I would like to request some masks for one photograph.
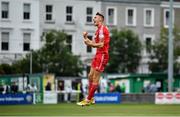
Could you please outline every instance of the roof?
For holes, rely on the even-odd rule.
[[[180,2],[180,0],[173,0],[173,2]],[[165,1],[169,2],[169,0],[162,0],[160,1]]]
[[[126,3],[131,3],[144,4],[160,4],[161,2],[161,0],[100,0],[103,2],[113,2]]]
[[[167,78],[168,76],[168,74],[164,73],[158,73],[144,74],[140,74],[136,73],[138,74],[107,74],[106,77],[108,79],[120,79],[135,78]],[[174,74],[174,78],[176,78],[180,79],[180,74]]]

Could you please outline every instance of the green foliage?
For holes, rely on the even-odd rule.
[[[14,63],[13,63],[12,67],[14,68],[16,72],[14,73],[29,73],[30,71],[30,53],[26,55],[25,58],[22,59]],[[36,55],[40,55],[39,52],[39,50],[35,51],[32,51],[32,62],[33,60],[32,65],[33,69],[32,67],[33,73],[41,73],[43,71],[42,68],[42,67],[39,60],[40,58],[41,57]]]
[[[67,38],[68,35],[63,32],[53,30],[48,32],[44,35],[43,40],[45,43],[43,47],[40,50],[32,51],[32,68],[33,66],[32,72],[35,73],[40,73],[44,72],[55,73],[56,75],[65,76],[77,76],[81,75],[83,69],[82,64],[82,63],[79,58],[79,57],[72,54],[66,42]],[[29,73],[30,65],[30,53],[26,55],[26,57],[21,60],[18,61],[12,65],[12,68],[15,68],[17,74],[18,73]]]
[[[156,40],[155,41],[151,48],[152,50],[152,52],[150,56],[152,61],[149,62],[149,69],[153,72],[167,72],[168,64],[168,29],[164,28],[162,28],[161,31],[160,35],[160,39]],[[179,71],[180,67],[179,63],[177,61],[179,55],[180,57],[180,45],[179,47],[180,41],[180,37],[179,33],[180,33],[178,29],[176,28],[175,27],[173,32],[174,40],[174,72],[178,73],[177,72]]]
[[[123,29],[120,31],[119,31],[115,29],[111,31],[113,32],[112,33],[110,45],[110,60],[108,65],[107,72],[113,73],[117,73],[136,72],[136,70],[139,64],[139,62],[141,58],[141,53],[142,45],[137,35],[132,31],[128,29]]]
[[[0,74],[12,74],[13,72],[13,68],[10,68],[12,67],[8,64],[1,64],[0,67]]]
[[[42,64],[44,63],[49,72],[56,73],[57,75],[66,76],[77,76],[81,74],[82,72],[82,62],[80,61],[78,56],[73,55],[69,49],[68,45],[66,43],[67,37],[68,35],[63,32],[52,30],[54,31],[49,32],[45,35],[45,39],[46,43],[45,45],[40,52],[41,56],[41,60]]]

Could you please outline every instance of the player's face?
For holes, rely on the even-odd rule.
[[[96,15],[93,19],[94,25],[97,26],[98,26],[101,21],[100,16]]]

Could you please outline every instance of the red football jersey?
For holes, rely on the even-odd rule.
[[[104,43],[104,46],[100,48],[97,48],[97,50],[96,54],[101,53],[108,54],[109,46],[110,39],[109,34],[108,28],[106,26],[102,25],[101,26],[100,25],[96,31],[95,36],[94,38],[96,43],[101,42],[99,41],[103,39]]]

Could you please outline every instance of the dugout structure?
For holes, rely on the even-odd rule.
[[[52,74],[17,74],[15,75],[0,75],[0,85],[1,89],[5,87],[6,87],[6,91],[5,92],[1,91],[0,92],[2,95],[3,93],[7,94],[30,93],[34,93],[35,95],[35,103],[43,103],[43,94],[46,89],[48,81],[49,82],[51,83],[51,86],[47,88],[54,90],[54,75]]]
[[[157,87],[157,92],[167,92],[168,90],[168,76],[167,74],[159,73],[154,73],[150,74],[106,74],[105,77],[111,81],[114,85],[118,84],[122,85],[124,83],[126,87],[126,89],[125,93],[146,93],[145,88],[148,87],[149,84]],[[180,74],[175,74],[173,80],[173,91],[180,91]]]

